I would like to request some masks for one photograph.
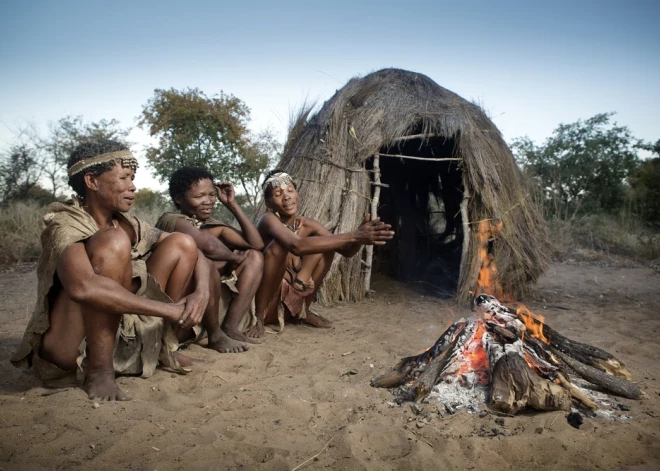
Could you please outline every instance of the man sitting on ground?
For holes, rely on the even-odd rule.
[[[69,183],[78,196],[71,202],[50,204],[44,217],[46,226],[41,237],[43,251],[38,264],[38,298],[22,342],[12,361],[17,366],[33,366],[38,376],[49,386],[81,383],[91,399],[128,400],[116,384],[115,374],[150,376],[160,361],[171,369],[182,372],[191,359],[173,353],[178,345],[171,323],[184,332],[201,321],[210,297],[210,264],[198,251],[192,238],[184,234],[167,234],[127,213],[133,204],[136,189],[133,183],[137,162],[125,145],[111,140],[99,140],[81,144],[72,153],[68,162]]]
[[[246,332],[249,337],[264,337],[264,323],[274,323],[279,322],[280,326],[294,318],[315,327],[330,327],[332,323],[309,309],[316,293],[331,266],[335,252],[347,258],[356,255],[363,245],[383,245],[395,235],[390,226],[378,220],[366,221],[353,232],[334,235],[317,221],[297,214],[299,206],[299,195],[292,178],[286,173],[276,170],[267,175],[263,185],[264,197],[268,211],[257,221],[257,227],[266,245],[264,253],[264,275],[256,295],[257,324]]]
[[[233,187],[229,182],[215,183],[212,175],[206,170],[196,167],[184,167],[174,172],[170,179],[169,192],[180,213],[164,213],[155,226],[169,232],[180,232],[192,236],[202,253],[215,263],[214,283],[220,286],[220,278],[235,293],[226,312],[216,312],[215,316],[204,323],[204,327],[218,329],[222,321],[221,329],[232,339],[252,343],[257,341],[244,335],[241,330],[242,322],[260,283],[263,271],[263,242],[259,232],[236,201]],[[217,199],[236,217],[242,231],[235,229],[211,218],[212,212]],[[246,350],[247,346],[236,343]]]

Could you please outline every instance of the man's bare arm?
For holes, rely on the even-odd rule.
[[[131,313],[164,318],[173,321],[178,321],[183,312],[183,305],[163,303],[135,295],[113,280],[95,273],[92,267],[83,243],[79,242],[68,247],[59,258],[57,266],[57,274],[68,297],[78,303],[95,307],[101,310],[119,315],[129,312]]]

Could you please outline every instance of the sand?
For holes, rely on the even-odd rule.
[[[419,416],[408,406],[393,406],[390,391],[370,387],[369,380],[389,369],[399,358],[427,349],[451,322],[471,312],[387,279],[376,280],[377,298],[365,302],[323,308],[318,311],[335,322],[335,328],[328,331],[293,325],[243,354],[221,355],[196,345],[187,350],[190,356],[202,360],[187,377],[159,370],[149,379],[123,377],[117,382],[134,399],[130,402],[93,404],[79,388],[48,395],[32,373],[14,369],[8,360],[19,342],[36,294],[35,271],[0,274],[0,470],[60,469],[205,470],[290,470],[310,459],[301,469],[391,470],[604,469],[660,470],[660,275],[646,268],[605,268],[555,264],[544,275],[529,306],[562,334],[609,350],[624,361],[649,398],[641,401],[615,400],[626,410],[614,413],[615,420],[587,417],[579,430],[569,425],[563,412],[525,414],[503,419],[491,414],[481,417],[464,411],[439,417],[433,403],[424,406]]]

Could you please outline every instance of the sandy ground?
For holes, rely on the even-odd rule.
[[[0,470],[59,469],[206,470],[210,469],[289,470],[315,456],[301,469],[391,470],[480,469],[660,469],[660,276],[649,269],[580,267],[560,264],[550,267],[529,307],[546,316],[548,324],[568,336],[606,349],[622,359],[650,398],[642,401],[617,400],[629,409],[630,420],[616,421],[588,417],[579,430],[568,425],[564,412],[532,413],[504,419],[461,412],[439,418],[432,403],[423,408],[432,417],[426,424],[407,406],[390,407],[391,392],[370,387],[369,380],[390,368],[400,357],[417,353],[431,345],[450,322],[471,312],[389,280],[376,281],[377,299],[319,310],[336,323],[330,332],[294,325],[244,354],[221,355],[193,345],[188,354],[203,361],[186,377],[159,370],[151,379],[124,377],[118,383],[134,400],[123,403],[102,403],[97,408],[79,388],[48,396],[33,375],[13,368],[7,360],[18,344],[34,302],[36,279],[34,271],[0,275]],[[554,304],[571,310],[545,307]]]

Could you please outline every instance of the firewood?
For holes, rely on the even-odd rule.
[[[394,369],[376,378],[371,381],[371,386],[379,388],[391,388],[396,387],[404,383],[407,375],[409,374],[412,369],[412,365],[407,365],[409,366],[405,366],[400,370]]]
[[[390,388],[399,386],[407,381],[407,377],[413,370],[420,366],[426,368],[425,364],[429,363],[447,349],[457,335],[464,329],[466,322],[462,320],[453,324],[442,334],[431,348],[424,352],[418,355],[403,358],[396,364],[392,370],[372,380],[370,384],[374,387]]]
[[[491,379],[491,403],[493,408],[508,413],[514,413],[526,407],[530,407],[539,410],[570,410],[571,402],[571,396],[567,390],[556,384],[542,378],[532,371],[522,356],[515,352],[511,351],[502,356],[492,368]]]
[[[557,377],[559,384],[569,391],[572,397],[577,400],[583,404],[587,407],[593,410],[599,409],[599,406],[579,390],[572,384],[560,373],[558,372]]]
[[[631,375],[622,362],[609,353],[597,347],[572,340],[564,336],[553,329],[546,324],[543,324],[543,333],[550,341],[551,346],[580,362],[606,372],[610,374],[629,381],[631,380]]]
[[[429,395],[445,367],[460,336],[457,336],[453,342],[437,357],[433,359],[413,384],[412,389],[414,392],[416,402],[420,402],[424,398]]]
[[[558,357],[570,367],[579,375],[586,380],[615,394],[631,399],[641,399],[641,391],[638,386],[626,380],[606,373],[593,367],[583,364],[569,356],[552,347],[552,353]]]

